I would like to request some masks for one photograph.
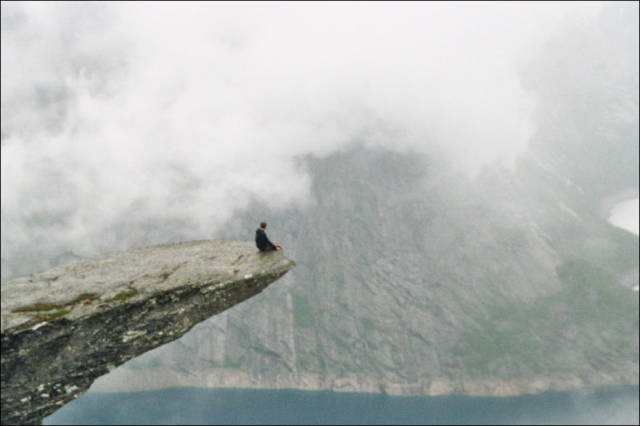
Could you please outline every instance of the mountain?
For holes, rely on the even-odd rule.
[[[638,268],[638,238],[612,226],[581,196],[580,189],[531,162],[523,161],[516,172],[488,171],[474,180],[442,171],[420,156],[359,148],[320,159],[305,159],[314,180],[313,193],[316,203],[307,209],[276,212],[255,204],[250,210],[256,214],[238,217],[228,228],[235,238],[250,235],[260,218],[269,217],[269,231],[298,266],[274,289],[198,326],[179,341],[148,353],[124,366],[122,375],[137,369],[136,389],[174,384],[253,387],[285,387],[418,394],[462,393],[504,395],[597,384],[638,383],[638,300],[625,279]],[[104,382],[120,382],[116,373]]]
[[[307,172],[311,182],[311,205],[281,209],[257,199],[227,222],[216,237],[251,241],[259,220],[268,220],[270,237],[284,246],[284,254],[297,262],[297,267],[276,285],[247,302],[197,326],[183,338],[134,359],[96,382],[94,389],[141,389],[177,385],[326,389],[407,394],[464,394],[503,395],[603,384],[638,383],[638,296],[631,290],[638,282],[638,237],[609,224],[605,218],[609,200],[638,187],[638,16],[629,5],[609,4],[595,21],[560,30],[534,58],[523,64],[519,77],[535,101],[533,124],[536,131],[513,168],[489,165],[470,177],[430,152],[391,150],[367,144],[366,135],[343,150],[320,156],[300,156],[298,166]],[[119,223],[103,235],[112,244],[123,244],[133,229],[143,226],[149,238],[177,239],[180,226],[168,221],[135,221],[135,203]],[[50,261],[36,249],[19,259],[3,260],[3,272],[23,274]],[[50,220],[45,211],[33,220]],[[493,126],[500,127],[500,117],[491,117]],[[135,241],[141,247],[149,241]]]
[[[269,221],[269,234],[299,266],[279,286],[199,326],[178,341],[137,358],[98,382],[95,389],[139,389],[176,385],[325,389],[406,394],[458,394],[506,395],[600,384],[638,383],[638,296],[630,289],[638,283],[638,238],[606,222],[607,199],[631,189],[638,193],[638,37],[630,32],[639,25],[637,16],[616,5],[607,6],[593,29],[569,28],[550,41],[538,58],[522,65],[522,80],[537,101],[534,117],[536,132],[514,168],[487,167],[472,177],[457,173],[433,156],[415,152],[392,152],[359,144],[324,157],[302,157],[299,163],[312,177],[312,206],[279,211],[257,201],[227,224],[224,236],[249,239],[259,220]],[[136,383],[125,380],[135,373]]]

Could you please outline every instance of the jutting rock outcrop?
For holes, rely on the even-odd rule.
[[[2,403],[1,424],[34,424],[86,391],[95,379],[134,357],[156,347],[179,338],[196,324],[258,293],[296,265],[279,252],[258,253],[252,241],[193,241],[111,253],[62,266],[37,274],[12,280],[2,285],[1,318],[2,355],[1,360]]]

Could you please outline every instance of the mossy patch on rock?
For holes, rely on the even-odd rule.
[[[20,313],[49,311],[55,309],[60,309],[67,306],[74,305],[81,302],[88,300],[94,299],[99,295],[96,293],[83,293],[73,299],[66,301],[54,303],[41,303],[39,302],[28,305],[22,306],[14,309],[10,312]]]
[[[36,318],[46,320],[52,320],[63,316],[71,312],[71,309],[63,309],[53,312],[44,314],[40,314],[40,313],[36,314]]]
[[[120,292],[115,296],[107,300],[110,302],[113,301],[123,301],[137,294],[138,294],[138,290],[134,288],[131,288],[128,290]]]

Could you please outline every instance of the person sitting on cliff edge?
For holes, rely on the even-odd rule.
[[[259,228],[256,231],[255,235],[255,239],[256,245],[261,252],[266,251],[272,251],[276,250],[279,251],[283,249],[276,243],[271,242],[267,236],[265,232],[267,225],[266,221],[262,221]]]

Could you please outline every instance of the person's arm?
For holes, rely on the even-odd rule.
[[[272,242],[271,241],[266,234],[267,233],[263,231],[263,233],[265,240],[266,243],[271,249],[276,250],[277,250],[277,245]]]
[[[265,232],[265,237],[270,247],[274,250],[281,250],[281,248],[279,244],[273,242],[266,237],[266,233]]]

